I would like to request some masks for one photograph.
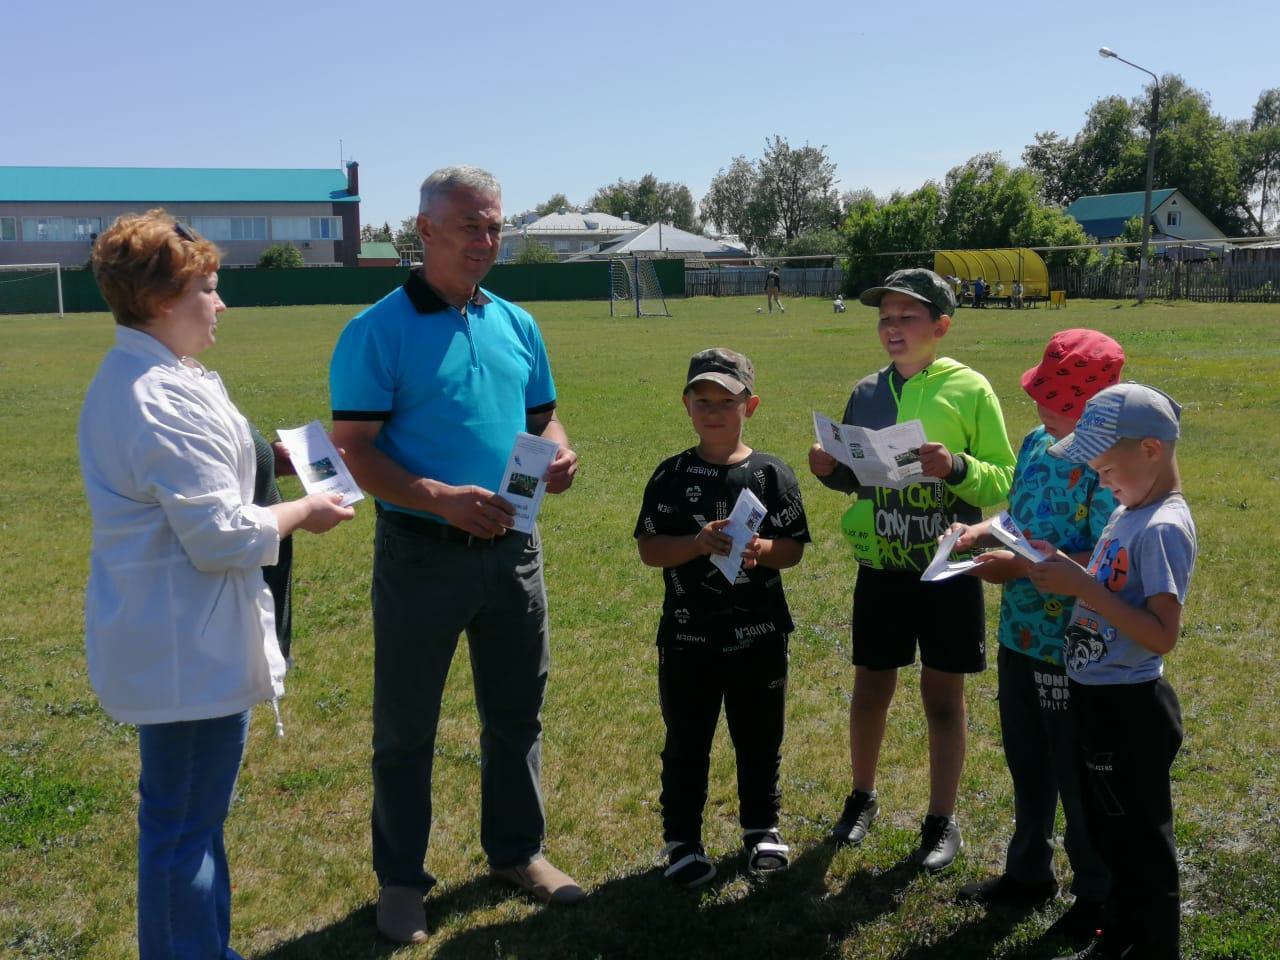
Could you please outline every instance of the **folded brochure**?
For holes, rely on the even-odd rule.
[[[853,471],[860,485],[900,489],[925,479],[919,460],[918,448],[927,441],[921,420],[915,419],[877,430],[846,424],[840,424],[815,411],[813,415],[815,433],[819,443],[825,451]]]
[[[721,531],[733,539],[732,549],[727,556],[712,554],[709,559],[731,583],[735,582],[741,567],[743,550],[760,526],[766,514],[766,508],[751,490],[743,488],[728,518],[728,522]]]
[[[921,581],[932,582],[945,580],[971,569],[978,564],[973,560],[950,560],[950,555],[963,530],[959,528],[944,536],[940,542],[936,554],[921,576]]]
[[[322,425],[318,420],[297,428],[278,430],[278,436],[285,447],[296,472],[307,493],[338,493],[342,495],[341,506],[349,506],[365,497]]]
[[[513,529],[531,534],[546,491],[545,475],[560,447],[559,442],[520,431],[517,435],[497,493],[513,506],[515,513]]]

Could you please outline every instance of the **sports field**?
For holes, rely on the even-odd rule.
[[[441,882],[428,901],[431,944],[398,951],[374,939],[368,820],[372,649],[368,603],[372,504],[325,539],[299,534],[295,564],[295,666],[283,706],[288,737],[277,742],[268,711],[257,711],[227,835],[235,890],[232,943],[247,957],[613,958],[618,957],[1047,957],[1063,951],[1038,939],[1064,905],[1021,916],[952,903],[958,886],[1000,870],[1011,827],[1011,790],[999,745],[994,669],[969,684],[971,741],[958,812],[967,847],[950,873],[930,879],[901,865],[916,844],[927,791],[924,726],[914,671],[904,671],[881,764],[882,817],[861,850],[836,852],[822,841],[847,791],[848,620],[853,559],[835,532],[845,498],[821,488],[803,468],[814,408],[838,417],[854,380],[884,363],[868,308],[833,316],[828,302],[791,300],[785,316],[756,315],[757,299],[671,301],[674,318],[610,320],[605,303],[535,303],[557,378],[561,414],[583,463],[571,492],[549,499],[542,514],[554,643],[544,757],[549,855],[593,892],[573,910],[545,910],[488,879],[478,839],[479,750],[467,659],[461,647],[446,697],[435,758],[435,822],[428,866]],[[1033,424],[1034,408],[1017,384],[1055,329],[1090,325],[1119,338],[1129,354],[1128,375],[1165,388],[1184,404],[1181,474],[1199,529],[1200,552],[1180,642],[1166,670],[1182,701],[1188,737],[1174,769],[1177,833],[1183,872],[1186,957],[1280,958],[1280,662],[1273,593],[1280,582],[1280,454],[1280,308],[1272,306],[1071,302],[1065,311],[961,310],[942,349],[986,374],[1001,397],[1014,446]],[[86,385],[113,336],[108,315],[0,317],[0,926],[0,956],[122,958],[133,952],[136,735],[101,713],[85,676],[81,608],[90,533],[76,459],[75,422]],[[786,584],[796,620],[783,770],[783,831],[796,857],[789,873],[761,884],[748,879],[741,864],[731,752],[722,725],[713,760],[706,843],[721,875],[699,893],[673,889],[656,873],[659,719],[652,640],[661,598],[658,573],[639,564],[631,534],[642,488],[657,460],[694,442],[678,399],[689,354],[710,345],[734,346],[754,359],[761,402],[746,440],[789,461],[800,475],[815,541]],[[264,433],[328,416],[327,357],[352,307],[234,309],[220,322],[218,346],[202,357]],[[987,588],[992,634],[998,593]]]

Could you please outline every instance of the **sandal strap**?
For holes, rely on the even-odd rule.
[[[697,863],[710,864],[710,860],[704,855],[696,853],[692,853],[685,856],[674,863],[668,866],[664,872],[664,877],[671,877],[687,866],[692,863]]]

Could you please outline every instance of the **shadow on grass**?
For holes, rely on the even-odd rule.
[[[497,960],[650,958],[728,956],[740,959],[838,956],[842,945],[867,928],[866,936],[884,938],[884,930],[870,930],[878,921],[897,912],[920,875],[916,865],[905,859],[886,870],[861,869],[835,889],[827,879],[834,848],[824,843],[804,851],[785,873],[763,880],[749,876],[740,855],[717,859],[717,879],[706,887],[690,891],[674,888],[656,868],[614,879],[594,888],[585,902],[567,908],[545,908],[518,919],[467,929],[445,939],[432,936],[430,953],[441,960]],[[259,960],[327,960],[389,957],[402,948],[378,939],[371,904],[322,929],[306,934],[257,956]],[[1024,918],[1023,914],[992,911],[953,930],[941,940],[896,954],[904,959],[986,957]],[[433,932],[444,918],[491,909],[519,893],[485,875],[427,900],[428,925]],[[875,955],[894,955],[894,945],[886,943]],[[1041,949],[1020,956],[1045,956]]]

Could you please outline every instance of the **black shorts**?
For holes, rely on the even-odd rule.
[[[854,592],[851,629],[853,665],[876,670],[896,669],[913,664],[918,643],[922,664],[946,673],[977,673],[986,669],[985,642],[985,614],[982,581],[964,574],[939,582],[921,582],[918,572],[877,569],[859,566]]]

